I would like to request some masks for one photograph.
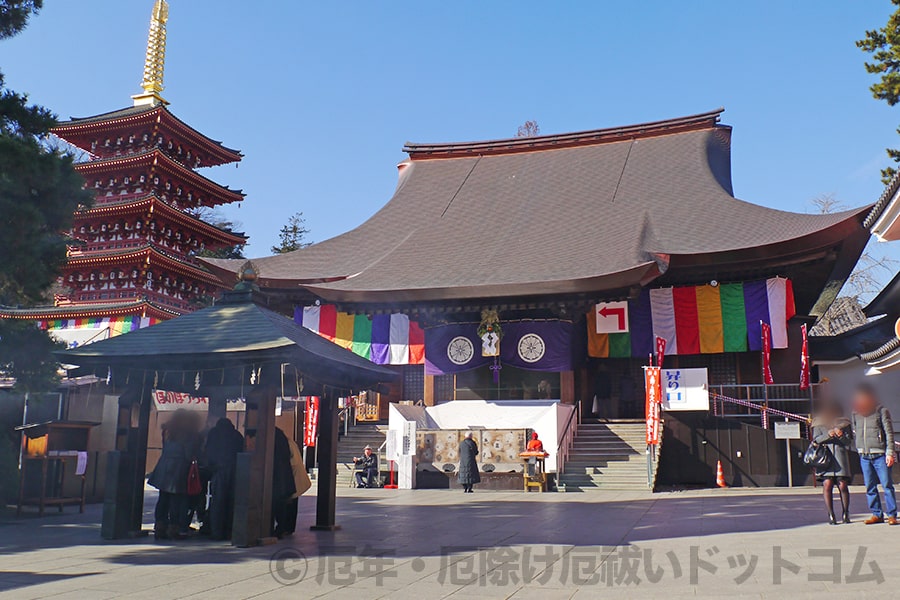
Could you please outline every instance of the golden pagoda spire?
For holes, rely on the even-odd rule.
[[[152,11],[142,83],[143,93],[133,97],[135,106],[146,105],[168,104],[160,95],[164,88],[164,76],[166,45],[166,31],[169,9],[167,0],[156,0]]]

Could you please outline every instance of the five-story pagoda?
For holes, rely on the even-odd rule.
[[[92,117],[71,119],[52,130],[57,136],[86,153],[89,159],[75,166],[95,194],[94,206],[75,215],[69,255],[60,280],[62,292],[56,295],[53,307],[30,309],[0,309],[0,318],[34,319],[70,343],[82,343],[142,327],[197,309],[222,288],[222,282],[195,259],[198,254],[245,243],[244,236],[211,225],[197,216],[205,209],[243,200],[244,194],[218,184],[198,173],[197,169],[241,161],[242,154],[203,135],[173,115],[162,97],[168,13],[167,0],[156,0],[153,10],[141,92],[130,107]]]

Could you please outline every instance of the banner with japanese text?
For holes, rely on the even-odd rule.
[[[311,396],[306,399],[304,423],[303,445],[307,447],[314,447],[316,444],[316,439],[319,419],[320,401],[319,397]]]
[[[660,440],[660,434],[661,372],[660,367],[650,367],[644,368],[646,397],[645,398],[646,440],[647,445],[658,445]]]

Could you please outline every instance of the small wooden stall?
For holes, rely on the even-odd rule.
[[[65,505],[79,505],[80,512],[84,513],[85,497],[85,474],[91,428],[100,423],[76,421],[49,421],[20,426],[15,429],[22,432],[22,461],[17,509],[17,516],[21,516],[23,506],[38,506],[39,515],[43,516],[46,506],[57,506],[61,513]],[[80,481],[79,495],[67,495],[66,474],[71,470]]]
[[[532,488],[536,488],[539,492],[543,492],[547,491],[547,476],[545,468],[545,459],[550,455],[542,451],[525,451],[518,455],[523,459],[525,464],[523,469],[524,491],[529,492]]]

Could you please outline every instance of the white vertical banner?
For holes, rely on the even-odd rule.
[[[320,307],[318,306],[303,307],[303,313],[302,326],[316,333],[319,333],[320,311]]]
[[[390,365],[404,365],[409,364],[409,317],[404,314],[392,314],[390,317],[390,330],[389,334],[390,350]]]
[[[672,287],[662,289],[651,289],[649,293],[650,297],[652,326],[654,336],[666,339],[666,355],[678,355],[673,291]]]
[[[771,278],[766,281],[768,306],[769,310],[769,322],[771,327],[772,343],[772,347],[778,349],[788,348],[787,315],[786,303],[787,297],[787,280],[783,278]]]

